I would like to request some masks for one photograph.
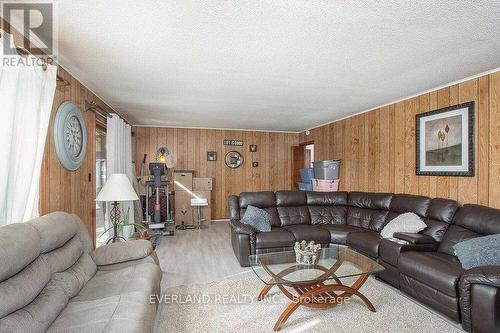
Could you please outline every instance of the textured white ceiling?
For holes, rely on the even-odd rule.
[[[396,100],[437,86],[500,67],[500,1],[385,1],[240,0],[236,1],[196,0],[143,1],[131,0],[60,0],[59,5],[59,62],[103,99],[135,124],[148,125],[297,131],[309,128]]]

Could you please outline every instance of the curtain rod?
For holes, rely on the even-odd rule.
[[[53,59],[47,55],[47,59],[42,56],[30,53],[27,49],[17,45],[15,45],[15,49],[19,56],[24,57],[31,55],[41,60],[42,62],[42,68],[45,72],[47,70],[47,66],[49,62],[48,59],[51,59],[51,64],[53,61]],[[67,81],[58,74],[56,74],[56,80],[58,88],[69,86],[70,82]],[[4,23],[7,29],[5,29],[3,24],[0,30],[12,36],[15,35],[10,33],[11,27],[10,23],[9,23],[0,17],[2,23]],[[4,38],[4,33],[0,32],[0,38]],[[26,42],[26,38],[24,35],[23,38]]]
[[[53,60],[50,56],[46,58],[32,54],[26,49],[22,47],[16,45],[16,50],[20,57],[26,57],[31,55],[41,60],[42,62],[42,68],[45,72],[47,70],[49,62],[48,59],[50,59],[52,64]],[[93,101],[89,101],[85,100],[85,111],[92,111],[101,115],[105,117],[111,117],[111,114],[100,107]],[[57,88],[62,88],[71,84],[71,83],[58,74],[56,74],[56,82]],[[127,124],[132,127],[134,127],[127,120],[122,117],[117,113],[118,116]],[[2,38],[4,34],[0,33],[0,38]],[[7,33],[9,33],[3,29],[0,29]]]
[[[89,101],[85,100],[85,111],[91,111],[105,117],[110,118],[113,116],[108,112],[99,106],[93,101]],[[119,115],[117,114],[125,123],[132,127],[132,126],[129,122]]]
[[[16,50],[20,57],[26,57],[31,54],[32,55],[36,57],[42,61],[42,70],[45,71],[47,70],[47,67],[49,63],[48,59],[46,59],[43,57],[39,57],[30,53],[29,51],[24,48],[17,46],[16,45]],[[56,74],[57,87],[59,88],[60,87],[69,86],[70,84],[71,83],[67,81],[58,74]],[[48,58],[52,60],[52,58],[48,57]]]

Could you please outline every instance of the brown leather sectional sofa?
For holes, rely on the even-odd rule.
[[[478,205],[465,205],[461,208],[456,201],[445,199],[402,194],[345,192],[322,193],[316,192],[280,191],[278,192],[248,192],[229,197],[231,240],[234,252],[241,266],[249,266],[248,258],[250,254],[292,250],[295,241],[313,240],[327,246],[334,244],[346,245],[377,260],[386,268],[378,277],[438,311],[457,322],[461,322],[464,330],[476,332],[500,332],[500,266],[490,266],[464,270],[454,254],[453,245],[465,239],[500,233],[500,210]],[[408,241],[405,246],[380,237],[380,232],[387,223],[398,215],[407,212],[412,212],[420,216],[428,227],[419,234],[397,233],[394,237]],[[251,227],[240,222],[248,205],[256,206],[267,211],[272,216],[272,232],[260,233]]]

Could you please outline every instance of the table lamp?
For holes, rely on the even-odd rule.
[[[112,202],[112,208],[110,211],[110,219],[113,226],[114,236],[106,242],[116,242],[120,239],[125,240],[124,237],[118,236],[118,225],[120,222],[121,215],[118,202],[140,200],[132,186],[129,179],[126,174],[119,173],[115,173],[110,175],[97,197],[95,201]]]

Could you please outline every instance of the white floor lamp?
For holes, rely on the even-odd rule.
[[[124,237],[118,235],[118,228],[121,218],[121,214],[119,204],[119,202],[140,200],[133,188],[126,174],[116,173],[110,176],[97,196],[96,201],[112,202],[112,208],[110,212],[110,220],[113,226],[113,235],[107,242],[107,244],[111,242],[116,242],[121,239],[125,241]]]

